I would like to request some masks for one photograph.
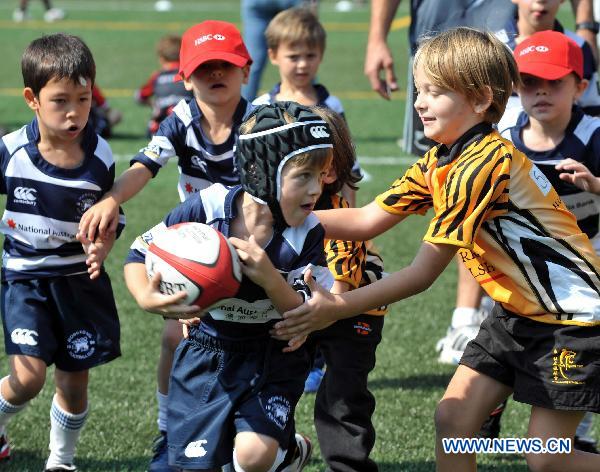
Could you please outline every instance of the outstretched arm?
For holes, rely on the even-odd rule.
[[[403,220],[407,216],[389,213],[383,210],[376,202],[372,202],[360,208],[344,208],[329,210],[323,210],[315,212],[325,230],[327,238],[332,239],[355,241],[366,241],[375,237],[381,234]]]
[[[400,0],[372,0],[371,5],[371,15],[368,40],[365,59],[364,72],[370,82],[372,89],[378,93],[382,97],[388,100],[390,99],[390,91],[398,90],[398,86],[394,68],[394,62],[392,54],[387,43],[387,37],[395,14],[400,3]],[[383,79],[381,74],[383,71]]]
[[[290,340],[290,346],[296,342],[297,338],[303,338],[312,332],[323,328],[340,319],[348,318],[366,312],[371,309],[410,297],[425,290],[432,285],[452,259],[457,250],[457,246],[424,242],[410,265],[372,284],[338,295],[331,294],[315,283],[308,272],[305,276],[305,280],[312,289],[312,298],[301,306],[283,314],[284,320],[276,323],[273,333],[277,338]]]
[[[584,191],[596,194],[596,195],[600,194],[600,178],[594,176],[588,168],[581,162],[568,158],[556,165],[555,168],[560,171],[559,178],[572,184]]]
[[[146,184],[152,178],[152,174],[148,168],[139,163],[134,163],[131,167],[126,170],[115,182],[111,190],[105,194],[101,200],[86,211],[80,221],[78,234],[91,241],[95,240],[97,236],[104,237],[108,234],[116,231],[119,219],[119,206],[137,194]]]

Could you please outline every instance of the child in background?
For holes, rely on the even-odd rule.
[[[521,77],[522,84],[518,89],[519,97],[524,109],[513,109],[505,113],[497,128],[503,137],[512,141],[517,148],[528,156],[549,180],[569,210],[574,214],[581,229],[590,239],[596,252],[600,251],[599,223],[600,217],[594,194],[599,193],[598,178],[600,171],[600,119],[586,115],[577,104],[589,85],[584,77],[584,62],[581,48],[571,39],[560,32],[548,30],[534,34],[519,44],[514,53]],[[574,447],[591,452],[597,452],[595,441],[588,436],[593,414],[588,412],[576,431]],[[538,50],[541,45],[545,50]]]
[[[55,364],[54,378],[56,390],[50,411],[50,454],[45,465],[45,471],[75,471],[74,458],[77,442],[89,412],[88,401],[89,369],[112,360],[120,355],[120,330],[116,307],[109,278],[101,265],[114,241],[114,237],[82,245],[76,239],[79,217],[111,187],[114,177],[114,161],[108,144],[94,132],[88,121],[92,100],[95,66],[91,52],[79,37],[63,34],[40,37],[29,44],[22,57],[25,102],[36,113],[33,122],[0,139],[1,193],[6,194],[6,206],[0,228],[5,237],[2,273],[2,314],[5,348],[9,357],[10,375],[0,380],[0,459],[8,459],[10,451],[5,429],[9,420],[37,396],[44,385],[48,365]],[[125,221],[120,218],[119,231]]]
[[[180,101],[169,116],[163,121],[148,145],[133,157],[130,168],[121,175],[105,198],[85,213],[80,224],[80,233],[93,240],[98,232],[103,235],[114,231],[115,217],[118,206],[138,193],[172,157],[178,159],[179,175],[178,188],[180,199],[185,200],[213,183],[232,185],[239,183],[239,177],[233,165],[233,148],[239,125],[252,106],[241,96],[241,85],[247,81],[251,61],[239,32],[233,24],[221,21],[207,20],[188,29],[182,37],[179,73],[187,90],[193,92],[194,99]],[[154,444],[154,455],[151,460],[150,471],[167,469],[167,432],[166,404],[173,354],[182,337],[182,329],[177,321],[167,319],[163,330],[158,370],[158,387],[157,391],[159,435]]]
[[[377,471],[377,465],[369,457],[375,442],[375,429],[372,422],[372,416],[375,409],[375,399],[368,388],[368,376],[374,367],[376,359],[376,349],[381,340],[385,314],[388,308],[384,306],[345,320],[341,320],[322,330],[311,334],[307,343],[321,352],[328,367],[316,395],[314,409],[314,421],[322,456],[330,470],[352,470],[364,472]],[[382,259],[374,249],[372,242],[326,240],[324,246],[328,266],[335,279],[331,293],[343,293],[380,279],[384,276]],[[334,208],[348,208],[348,203],[338,194],[344,185],[354,189],[357,178],[353,172],[355,153],[349,130],[342,116],[324,107],[316,107],[312,109],[327,122],[332,133],[333,143],[333,161],[324,183],[323,192],[316,205],[315,210],[326,210]]]
[[[95,132],[105,139],[112,137],[112,128],[122,120],[122,114],[119,110],[112,108],[99,87],[95,84],[92,90],[92,108],[90,114],[90,123],[94,126]]]
[[[176,81],[176,77],[179,72],[179,53],[181,46],[181,39],[179,35],[170,34],[162,37],[157,44],[156,48],[160,69],[154,72],[142,87],[135,92],[135,99],[139,104],[152,106],[152,115],[148,125],[147,134],[149,138],[158,131],[160,123],[172,113],[174,107],[182,100],[188,100],[193,98],[193,93],[186,89],[183,81]]]
[[[511,52],[493,35],[468,28],[455,28],[422,42],[414,61],[415,85],[418,93],[415,104],[428,138],[440,143],[415,164],[385,192],[365,207],[323,211],[318,213],[328,237],[365,240],[382,233],[413,213],[424,214],[431,208],[435,213],[417,255],[409,266],[367,286],[337,295],[319,288],[306,272],[305,277],[313,297],[296,310],[284,313],[284,321],[276,323],[273,334],[296,343],[312,331],[386,303],[403,299],[428,289],[458,252],[484,289],[496,303],[492,314],[483,321],[477,337],[469,343],[435,413],[437,471],[476,471],[476,455],[445,450],[443,438],[472,438],[493,409],[512,393],[516,400],[532,406],[527,436],[541,439],[572,438],[585,411],[600,412],[600,373],[596,346],[600,341],[600,262],[588,239],[547,179],[525,155],[493,129],[492,124],[500,120],[514,84],[521,81]],[[524,454],[528,465],[532,470],[600,471],[600,456],[576,450],[563,454]],[[562,374],[552,369],[559,357],[571,356],[574,366]]]
[[[51,0],[42,0],[45,9],[44,18],[45,22],[52,22],[62,20],[65,16],[65,12],[61,9],[52,7]],[[28,11],[29,0],[19,0],[19,4],[18,8],[14,10],[13,15],[13,21],[18,22],[22,22],[30,18]]]
[[[175,354],[169,393],[169,465],[187,469],[218,470],[233,461],[235,470],[269,471],[280,470],[294,472],[302,470],[310,457],[311,445],[307,437],[294,433],[294,409],[301,395],[311,362],[304,345],[294,352],[284,352],[285,342],[270,338],[269,331],[282,312],[300,305],[307,296],[301,274],[310,266],[319,280],[331,286],[331,275],[327,269],[323,249],[324,231],[312,212],[320,195],[323,179],[331,163],[331,140],[328,125],[309,109],[293,103],[286,102],[258,107],[240,127],[240,135],[236,143],[236,164],[243,185],[232,187],[216,184],[200,192],[169,213],[164,221],[138,238],[132,247],[125,269],[125,280],[131,293],[142,308],[175,318],[194,317],[199,307],[180,305],[183,294],[163,295],[158,291],[160,275],[147,279],[144,258],[145,251],[154,234],[176,223],[195,221],[211,225],[229,237],[241,260],[244,277],[237,295],[208,309],[199,324],[189,328],[188,337],[181,342]],[[249,310],[257,313],[256,319],[243,315]]]

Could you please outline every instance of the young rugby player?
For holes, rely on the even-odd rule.
[[[2,314],[5,348],[9,357],[10,374],[0,381],[0,459],[8,459],[10,451],[5,428],[10,419],[36,397],[44,385],[48,366],[55,363],[54,379],[56,390],[50,411],[50,453],[45,466],[45,471],[74,471],[75,448],[88,414],[88,369],[112,360],[120,355],[120,333],[118,316],[109,278],[101,265],[115,238],[95,242],[93,255],[88,258],[83,248],[76,238],[79,219],[86,209],[111,188],[114,178],[114,161],[108,144],[96,134],[88,120],[96,69],[91,52],[80,38],[64,34],[54,34],[32,41],[22,56],[25,101],[35,114],[33,122],[0,139],[0,159],[2,171],[0,190],[6,197],[6,206],[0,229],[5,236],[2,275]],[[125,221],[120,217],[119,231]],[[88,276],[87,259],[90,265]]]
[[[172,158],[178,158],[179,173],[178,190],[182,201],[214,183],[233,185],[239,183],[239,177],[233,165],[233,148],[238,127],[251,106],[241,95],[241,85],[247,81],[251,60],[237,28],[232,23],[208,20],[189,28],[182,36],[179,73],[187,90],[193,92],[194,99],[180,101],[169,116],[164,120],[150,142],[131,160],[131,167],[118,178],[113,188],[104,199],[93,207],[84,215],[80,224],[80,232],[92,239],[98,231],[102,234],[113,231],[117,206],[135,196],[159,171]],[[160,434],[155,441],[151,469],[163,470],[167,467],[166,402],[173,354],[182,337],[182,327],[174,320],[166,320],[162,336],[161,352],[158,365],[158,426]]]
[[[365,240],[386,231],[410,214],[424,214],[432,207],[434,215],[421,247],[411,265],[363,288],[336,295],[317,287],[308,273],[304,276],[312,291],[312,300],[283,315],[285,320],[277,323],[274,335],[289,337],[293,344],[314,330],[380,305],[407,298],[428,288],[458,252],[481,286],[497,303],[474,340],[470,342],[435,413],[437,466],[439,471],[476,471],[475,455],[445,452],[442,439],[450,437],[473,437],[494,407],[512,393],[515,400],[532,405],[528,436],[542,438],[572,438],[585,411],[600,412],[600,374],[596,347],[600,339],[600,263],[589,241],[548,180],[528,158],[491,127],[501,117],[513,85],[521,82],[512,54],[494,35],[459,27],[422,42],[414,61],[415,84],[418,94],[415,104],[428,138],[440,142],[372,203],[362,208],[323,211],[318,214],[328,237]],[[534,470],[564,470],[593,471],[600,470],[600,456],[572,449],[570,454],[526,454],[527,464]],[[567,355],[573,361],[569,370],[555,370],[556,363]]]
[[[244,277],[237,295],[209,308],[198,325],[189,328],[189,334],[176,351],[169,392],[169,464],[180,468],[216,471],[233,461],[235,471],[301,471],[308,460],[311,450],[310,440],[294,432],[294,411],[303,389],[311,361],[305,346],[294,352],[284,352],[285,342],[270,338],[269,331],[282,312],[300,305],[307,295],[302,273],[310,266],[319,280],[331,286],[332,278],[326,266],[323,248],[324,231],[312,212],[320,195],[323,180],[331,163],[331,134],[326,122],[307,108],[288,101],[257,108],[240,127],[240,135],[236,143],[236,164],[243,185],[231,187],[216,184],[199,192],[169,213],[164,221],[136,240],[125,267],[125,278],[129,289],[141,308],[174,318],[190,318],[199,308],[180,304],[183,293],[167,296],[158,292],[159,274],[148,282],[144,261],[145,249],[155,233],[175,223],[194,221],[209,224],[225,234],[236,248],[242,262]],[[250,310],[257,313],[257,318],[244,315]]]

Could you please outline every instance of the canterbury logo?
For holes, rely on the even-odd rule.
[[[14,191],[14,198],[18,200],[22,200],[32,202],[36,201],[36,195],[37,191],[33,188],[21,187],[16,187]]]
[[[37,341],[38,333],[33,330],[21,328],[17,328],[11,332],[11,341],[15,344],[19,344],[33,346],[37,346]]]
[[[311,135],[315,138],[326,138],[330,136],[326,127],[324,126],[314,126],[309,129]]]

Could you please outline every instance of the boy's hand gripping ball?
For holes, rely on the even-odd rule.
[[[242,273],[239,259],[235,250],[222,233],[205,224],[191,222],[173,225],[155,236],[148,249],[145,261],[147,274],[150,279],[157,271],[162,275],[159,290],[164,294],[172,294],[184,290],[189,295],[181,303],[198,306],[205,309],[223,299],[233,297],[237,292],[242,279]]]

